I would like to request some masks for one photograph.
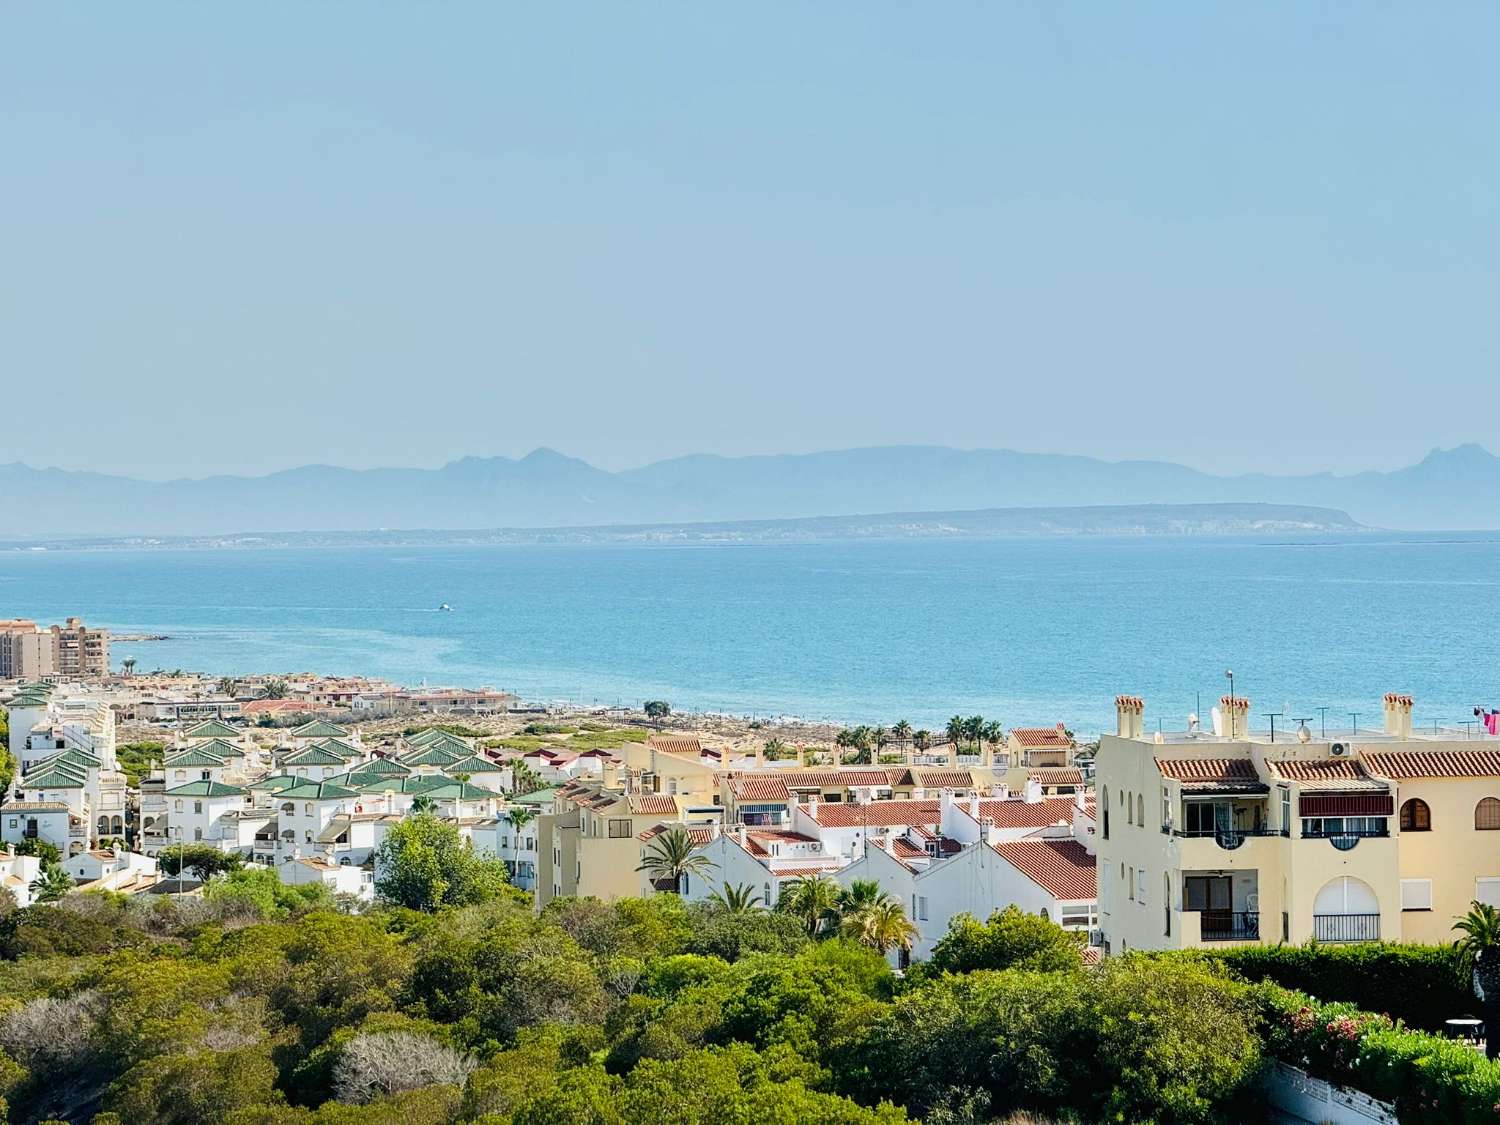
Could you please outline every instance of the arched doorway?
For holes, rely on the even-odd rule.
[[[1355,942],[1380,940],[1380,909],[1377,896],[1368,884],[1354,877],[1342,876],[1329,881],[1319,891],[1315,899],[1313,913],[1313,937],[1320,942]]]

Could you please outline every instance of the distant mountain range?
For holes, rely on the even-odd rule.
[[[250,531],[544,528],[772,520],[898,512],[929,513],[995,509],[1174,504],[1263,503],[1337,509],[1362,524],[1404,529],[1484,529],[1500,527],[1500,516],[1490,505],[1500,493],[1500,459],[1475,444],[1432,452],[1418,464],[1390,472],[1285,476],[1261,474],[1217,476],[1163,461],[1108,462],[1090,457],[920,446],[877,447],[809,454],[740,457],[693,455],[614,473],[544,448],[521,458],[464,458],[435,470],[394,468],[362,470],[309,466],[258,477],[220,476],[159,482],[14,464],[0,466],[0,535],[7,539],[77,536],[197,536]]]

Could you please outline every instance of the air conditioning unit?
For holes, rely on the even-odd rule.
[[[1348,756],[1349,748],[1348,744],[1341,742],[1334,742],[1331,746],[1331,752],[1333,756],[1338,757]]]

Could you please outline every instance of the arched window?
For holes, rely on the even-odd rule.
[[[1401,832],[1423,832],[1431,830],[1431,818],[1429,806],[1422,800],[1417,798],[1413,798],[1406,801],[1401,805],[1399,815],[1399,824]]]
[[[1476,830],[1500,830],[1500,798],[1485,797],[1476,805],[1474,820],[1474,826]]]
[[[288,801],[281,804],[280,811],[284,814],[295,814],[295,803]]]
[[[1101,798],[1102,828],[1102,839],[1109,839],[1109,818],[1110,814],[1109,797],[1109,793],[1107,787],[1103,787],[1100,791]]]

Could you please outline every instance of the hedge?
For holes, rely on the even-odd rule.
[[[1393,1103],[1402,1122],[1493,1123],[1500,1119],[1500,1063],[1489,1061],[1471,1046],[1436,1034],[1410,1030],[1386,1016],[1363,1010],[1348,1002],[1323,1003],[1304,993],[1265,983],[1257,989],[1265,1052],[1335,1084],[1354,1087],[1378,1099]]]
[[[1267,981],[1323,999],[1349,1002],[1362,1010],[1382,1012],[1411,1026],[1438,1032],[1448,1019],[1476,1014],[1477,1002],[1458,952],[1451,946],[1382,943],[1333,945],[1305,945],[1247,946],[1216,950],[1197,950],[1168,956],[1207,957],[1251,981]]]

